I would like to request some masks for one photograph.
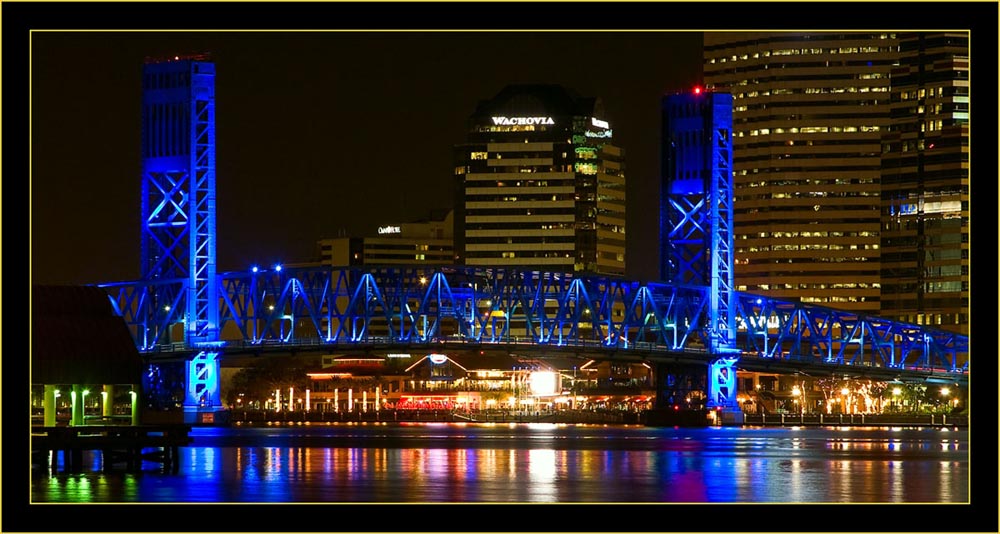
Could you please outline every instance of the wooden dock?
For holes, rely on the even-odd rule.
[[[31,445],[32,459],[43,459],[37,463],[44,464],[51,457],[52,468],[57,468],[59,453],[62,453],[64,470],[77,471],[83,468],[83,451],[101,451],[103,469],[110,470],[117,464],[123,464],[128,471],[139,471],[144,460],[162,463],[164,470],[178,471],[178,447],[190,444],[192,439],[189,435],[190,425],[113,425],[56,426],[32,426]]]

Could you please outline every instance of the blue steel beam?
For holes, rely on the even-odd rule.
[[[389,267],[324,267],[285,269],[280,272],[230,272],[216,276],[223,344],[320,344],[333,350],[387,344],[428,345],[457,340],[500,344],[516,340],[549,347],[600,346],[617,350],[657,350],[705,355],[708,360],[734,357],[732,351],[713,352],[708,305],[711,288],[635,281],[612,277],[499,268],[397,266]],[[868,315],[733,291],[734,355],[798,363],[819,368],[850,366],[908,370],[937,369],[963,378],[969,371],[968,336]],[[148,353],[169,342],[163,330],[184,320],[184,280],[174,281],[140,281],[101,285],[130,328],[140,350]],[[172,295],[169,305],[163,305],[163,295]]]

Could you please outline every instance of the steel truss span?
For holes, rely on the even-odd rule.
[[[541,347],[591,348],[617,351],[687,353],[711,360],[710,287],[632,281],[608,276],[502,268],[420,266],[295,268],[217,274],[221,341],[210,344],[222,352],[256,346],[328,346],[335,349],[379,345],[435,345],[440,343],[525,344]],[[969,370],[968,337],[937,329],[813,305],[733,291],[736,339],[725,356],[739,355],[744,361],[790,362],[816,368],[827,366],[856,366],[907,371],[936,371],[964,379]],[[189,347],[170,341],[171,326],[184,323],[188,279],[103,284],[117,312],[125,318],[141,351],[149,353],[178,349],[205,349],[204,343]]]

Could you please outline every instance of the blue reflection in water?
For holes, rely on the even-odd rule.
[[[99,452],[85,458],[86,471],[66,474],[60,467],[34,466],[32,481],[32,502],[261,502],[347,503],[354,502],[748,502],[848,503],[853,502],[969,502],[968,432],[927,429],[740,428],[685,429],[587,425],[384,425],[333,424],[284,427],[195,428],[193,445],[182,449],[178,474],[166,473],[156,464],[145,465],[142,474],[100,470]]]

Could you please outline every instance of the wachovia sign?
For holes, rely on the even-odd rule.
[[[554,125],[554,120],[550,117],[507,117],[499,116],[497,117],[492,117],[494,125]]]

